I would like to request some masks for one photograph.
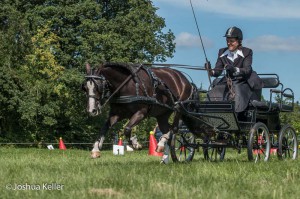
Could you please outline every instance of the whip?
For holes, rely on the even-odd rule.
[[[191,7],[195,22],[198,32],[198,33],[201,43],[205,58],[207,66],[208,64],[209,66],[209,61],[208,61],[206,53],[203,42],[200,31],[197,20],[195,14],[192,2],[192,0],[190,0],[190,3]],[[209,73],[209,69],[207,67],[207,72],[210,85],[211,85],[211,77]]]

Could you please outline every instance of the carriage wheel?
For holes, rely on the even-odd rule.
[[[282,127],[279,133],[279,137],[278,156],[279,159],[296,159],[298,154],[298,145],[296,133],[294,129],[289,125],[286,125]]]
[[[170,150],[171,155],[173,162],[187,162],[192,161],[195,151],[195,137],[193,133],[189,132],[183,132],[179,131],[178,133],[172,135]]]
[[[253,161],[256,162],[261,160],[268,161],[268,160],[270,156],[270,151],[271,145],[270,140],[269,131],[266,125],[260,122],[258,122],[252,127],[250,131],[250,135],[247,148],[248,148],[248,157],[249,161]]]
[[[225,156],[226,149],[226,145],[228,145],[224,143],[220,145],[219,147],[217,143],[209,141],[207,146],[204,145],[203,147],[204,159],[210,161],[223,161]],[[222,140],[224,139],[221,133],[217,135],[217,140]],[[222,143],[221,141],[219,144]]]
[[[224,147],[205,147],[204,145],[203,149],[204,157],[205,160],[212,161],[223,161],[225,156],[226,148]]]

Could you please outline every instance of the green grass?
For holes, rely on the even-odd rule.
[[[300,177],[299,160],[293,161],[279,161],[274,155],[269,162],[256,163],[248,162],[245,152],[238,154],[235,150],[227,153],[224,162],[210,162],[204,161],[201,154],[197,153],[195,160],[191,163],[176,164],[171,161],[167,166],[159,164],[160,157],[147,156],[147,150],[136,152],[125,152],[125,156],[114,156],[111,151],[104,151],[100,159],[93,160],[89,158],[89,151],[69,149],[65,151],[40,149],[0,148],[0,198],[96,198],[124,198],[136,199],[153,198],[157,199],[164,198],[178,198],[182,199],[205,198],[300,198]],[[40,185],[42,189],[43,183],[63,185],[62,190],[9,190],[6,186],[24,185]]]

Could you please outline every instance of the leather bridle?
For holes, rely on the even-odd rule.
[[[87,81],[92,81],[96,86],[97,91],[102,94],[101,97],[97,97],[96,95],[92,95],[88,94],[87,97],[88,98],[94,98],[97,102],[98,100],[101,106],[103,103],[103,99],[105,99],[105,98],[109,92],[109,84],[108,82],[103,75],[87,75],[85,77]],[[100,84],[96,81],[100,80]]]

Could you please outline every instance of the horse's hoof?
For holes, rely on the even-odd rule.
[[[142,145],[138,144],[134,144],[132,145],[126,145],[128,146],[134,150],[142,150]]]
[[[95,151],[93,152],[92,150],[91,155],[92,160],[93,159],[100,158],[101,154],[100,156],[100,151]]]
[[[164,146],[157,146],[156,150],[155,151],[159,153],[164,152]]]
[[[134,148],[137,150],[142,150],[142,145],[138,143],[139,144],[134,145]]]

